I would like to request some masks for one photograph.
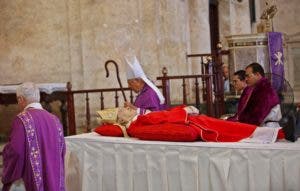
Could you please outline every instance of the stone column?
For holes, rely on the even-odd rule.
[[[209,53],[211,52],[210,37],[209,13],[209,1],[205,0],[192,0],[188,2],[189,4],[189,18],[190,40],[190,53],[194,54]],[[191,68],[194,73],[199,73],[200,69],[200,67],[199,60],[192,60]]]
[[[176,0],[159,0],[153,1],[143,0],[141,4],[140,16],[141,18],[140,26],[141,34],[141,59],[143,62],[143,66],[149,76],[155,76],[162,75],[161,71],[163,67],[167,67],[169,74],[174,75],[178,73],[186,73],[186,61],[185,57],[188,38],[186,33],[187,33],[188,20],[187,16],[188,12],[186,1]]]
[[[225,47],[227,47],[225,36],[232,35],[246,34],[250,34],[251,32],[251,23],[250,19],[249,2],[248,0],[242,0],[241,2],[236,0],[219,0],[219,22],[220,40]]]
[[[81,32],[82,32],[81,14],[81,10],[80,1],[78,0],[68,0],[66,4],[67,4],[67,17],[66,22],[68,29],[68,47],[69,45],[68,53],[69,57],[70,73],[70,80],[74,89],[80,89],[84,88],[83,71],[83,67],[82,46],[82,36]]]
[[[238,70],[245,69],[246,66],[253,62],[257,62],[261,64],[265,70],[266,73],[270,73],[270,69],[268,57],[268,41],[267,36],[264,32],[259,34],[237,35],[226,36],[227,39],[230,53],[229,58],[230,76],[233,76],[233,73]]]
[[[293,35],[290,35],[290,38],[287,44],[288,44],[288,59],[288,65],[287,65],[289,70],[285,70],[285,74],[287,79],[293,88],[294,92],[294,102],[296,103],[300,103],[300,78],[299,74],[300,70],[300,64],[299,66],[300,60],[300,32]]]
[[[262,65],[266,74],[271,72],[269,60],[269,55],[268,40],[267,33],[259,33],[257,34],[240,35],[236,35],[226,36],[227,39],[230,53],[229,57],[230,75],[231,77],[234,72],[238,70],[245,69],[245,67],[253,62],[256,62]],[[288,46],[287,48],[286,43],[288,39],[286,35],[283,35],[283,41],[284,55],[287,55]],[[287,59],[285,59],[285,68],[284,68],[286,75],[288,71],[287,63]]]

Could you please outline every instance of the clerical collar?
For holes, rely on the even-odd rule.
[[[39,109],[43,109],[42,105],[40,103],[36,102],[32,103],[31,103],[27,105],[24,109],[25,110],[30,108]]]

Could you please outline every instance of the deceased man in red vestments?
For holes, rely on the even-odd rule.
[[[236,142],[251,137],[255,131],[263,129],[267,131],[270,130],[271,133],[278,132],[277,137],[275,133],[275,139],[283,139],[285,138],[291,141],[296,141],[293,139],[289,139],[294,132],[294,126],[288,126],[274,131],[274,128],[260,127],[255,125],[236,122],[227,121],[214,118],[203,115],[199,115],[196,108],[192,107],[179,106],[168,110],[150,112],[143,115],[139,115],[133,119],[127,125],[127,132],[129,136],[145,140],[177,141],[198,141],[196,140],[219,142]],[[120,109],[118,116],[118,120],[123,122],[129,119],[122,117],[126,113],[131,111],[129,110]],[[180,136],[182,137],[175,137]]]

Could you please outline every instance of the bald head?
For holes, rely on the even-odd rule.
[[[222,67],[223,77],[227,80],[229,77],[229,69],[228,65],[223,65]]]

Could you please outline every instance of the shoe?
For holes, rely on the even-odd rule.
[[[289,141],[294,142],[297,140],[296,131],[296,121],[295,116],[293,112],[290,112],[280,120],[279,123],[282,128],[283,131],[285,135],[285,139]]]

